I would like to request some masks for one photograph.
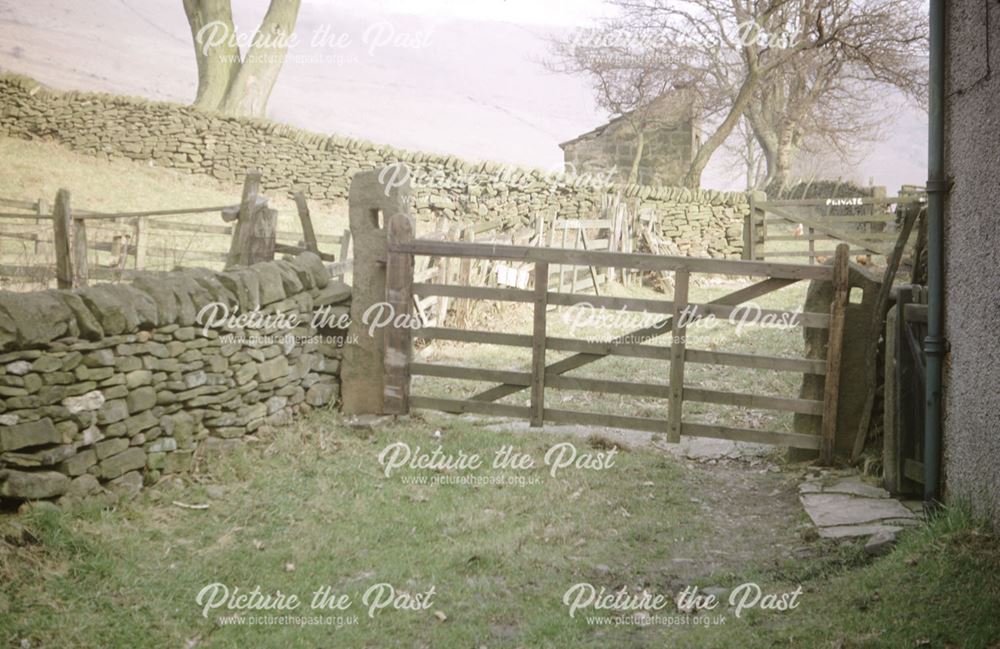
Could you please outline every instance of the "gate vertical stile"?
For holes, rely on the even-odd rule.
[[[846,306],[849,298],[848,255],[849,245],[841,242],[836,249],[833,268],[833,279],[834,297],[831,306],[831,316],[828,336],[827,357],[827,372],[825,376],[820,454],[820,464],[832,465],[837,431],[837,415],[839,399],[839,391]]]
[[[675,271],[675,284],[673,301],[671,353],[669,383],[668,424],[668,442],[675,443],[679,442],[681,433],[684,373],[686,318],[682,317],[687,304],[690,273],[686,268]]]
[[[535,262],[534,289],[532,351],[531,407],[531,427],[539,427],[543,426],[544,410],[544,395],[546,343],[546,320],[549,267],[547,262]]]
[[[414,256],[410,253],[392,251],[395,245],[410,243],[414,237],[414,227],[412,219],[406,214],[399,213],[392,216],[386,227],[388,250],[386,261],[386,300],[395,316],[409,316],[412,309],[413,291]],[[412,356],[412,329],[404,322],[398,324],[394,321],[386,330],[384,338],[384,357],[385,373],[383,397],[383,410],[385,414],[402,415],[409,413],[410,376],[410,364]]]

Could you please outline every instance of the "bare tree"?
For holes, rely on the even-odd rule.
[[[770,94],[773,106],[791,110],[785,97],[774,94],[794,80],[799,66],[816,60],[837,62],[830,67],[843,77],[906,86],[917,81],[909,72],[922,49],[924,33],[919,0],[610,0],[622,14],[591,32],[591,41],[613,41],[630,50],[630,56],[621,60],[660,61],[657,70],[668,82],[675,80],[697,87],[709,129],[683,180],[688,187],[697,187],[707,163],[739,125],[754,104]],[[778,146],[760,142],[766,154],[776,159],[782,150],[789,153],[804,140],[798,130],[805,127],[816,114],[816,102],[809,104],[798,93],[794,109],[808,115],[790,121],[797,127],[777,134]],[[822,83],[803,85],[818,98],[823,97]],[[590,74],[595,74],[582,59],[579,68]],[[764,133],[763,118],[755,121]],[[573,52],[580,53],[579,36]]]
[[[268,100],[284,61],[289,44],[294,43],[294,28],[301,0],[271,0],[267,13],[257,31],[249,42],[242,42],[234,27],[230,0],[182,0],[192,34],[198,72],[198,87],[194,105],[201,108],[239,115],[264,116]],[[241,56],[240,45],[246,45],[246,54]]]

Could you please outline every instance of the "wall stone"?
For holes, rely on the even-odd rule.
[[[0,499],[58,499],[62,502],[128,496],[165,474],[188,469],[196,448],[231,445],[264,427],[288,423],[294,415],[338,401],[342,331],[313,320],[319,310],[331,324],[338,313],[349,314],[351,288],[330,280],[320,259],[310,252],[290,260],[269,262],[221,273],[201,269],[141,273],[132,284],[106,285],[82,289],[20,293],[0,292]],[[258,318],[222,318],[252,312],[259,305]]]
[[[345,202],[353,174],[403,161],[411,170],[414,203],[411,212],[419,223],[442,217],[461,222],[505,220],[512,227],[529,224],[537,215],[595,219],[606,193],[619,194],[656,214],[663,235],[672,239],[682,255],[738,258],[742,250],[742,222],[749,208],[746,194],[643,185],[609,185],[600,179],[600,174],[571,176],[509,166],[494,162],[471,163],[454,157],[404,150],[343,137],[313,133],[268,120],[228,117],[170,103],[95,93],[53,91],[24,76],[0,75],[0,135],[30,139],[40,138],[58,141],[74,150],[110,159],[125,158],[214,177],[225,182],[239,182],[247,167],[261,169],[265,191],[301,191],[312,199]]]

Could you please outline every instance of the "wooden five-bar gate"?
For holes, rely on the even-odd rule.
[[[386,298],[397,314],[411,312],[414,300],[430,296],[533,304],[533,331],[530,335],[457,328],[429,327],[413,331],[405,326],[387,328],[384,337],[384,377],[383,410],[390,414],[405,414],[412,407],[455,413],[475,413],[528,419],[534,427],[544,422],[591,425],[665,433],[668,441],[677,443],[683,435],[698,436],[819,450],[822,460],[830,461],[834,446],[844,311],[847,300],[847,245],[839,245],[833,265],[812,265],[667,256],[660,255],[414,239],[413,221],[406,214],[397,214],[386,223]],[[832,282],[836,290],[830,313],[802,313],[798,319],[802,326],[829,329],[829,345],[826,359],[796,358],[687,348],[685,332],[692,312],[726,319],[742,304],[803,280]],[[550,264],[674,273],[673,299],[645,299],[553,292],[544,280],[527,289],[413,282],[414,256],[529,262],[535,278],[548,278]],[[825,375],[824,399],[788,398],[709,389],[685,383],[685,366],[689,363]],[[660,320],[607,343],[548,335],[546,314],[550,306],[583,305],[656,314]],[[496,370],[413,361],[413,337],[425,339],[531,348],[531,371]],[[822,416],[821,436],[715,425],[684,419],[684,402],[699,402]],[[586,412],[550,407],[545,400],[546,388],[644,396],[668,400],[666,419]],[[643,357],[669,363],[668,384],[659,384],[567,376],[571,371],[611,356]],[[410,394],[413,375],[494,383],[492,387],[463,400]],[[758,281],[703,304],[692,304],[687,296],[693,273],[749,277]],[[499,404],[502,398],[530,390],[530,405]],[[670,346],[633,343],[669,333],[673,334]],[[548,351],[571,352],[569,356],[548,364],[546,357]],[[764,309],[762,315],[780,315]]]

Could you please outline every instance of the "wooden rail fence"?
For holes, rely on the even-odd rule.
[[[60,189],[52,206],[43,199],[32,201],[0,198],[0,246],[10,242],[21,242],[17,263],[6,263],[10,247],[0,247],[0,277],[27,279],[31,283],[45,286],[53,279],[59,289],[86,286],[92,281],[120,281],[136,271],[150,268],[152,259],[161,260],[164,266],[171,267],[178,263],[223,266],[244,265],[279,254],[296,254],[304,250],[315,252],[327,263],[333,277],[351,273],[351,238],[349,228],[341,236],[316,234],[307,202],[301,194],[294,195],[301,231],[276,229],[277,214],[260,194],[260,174],[251,169],[247,174],[241,200],[235,204],[118,212],[111,213],[73,208],[69,190]],[[221,214],[222,222],[217,224],[169,220],[171,216],[187,216],[201,214]],[[228,245],[229,252],[211,250]],[[179,243],[171,234],[184,235]],[[338,255],[324,250],[338,249]]]
[[[895,229],[897,220],[891,206],[903,207],[920,203],[919,196],[911,194],[895,197],[824,198],[793,200],[758,200],[752,197],[749,214],[744,218],[744,259],[754,260],[804,258],[811,265],[833,257],[836,244],[849,243],[849,255],[886,257],[898,237]]]
[[[443,298],[527,303],[533,305],[533,331],[531,335],[435,326],[412,331],[405,327],[387,329],[384,339],[386,375],[383,403],[387,413],[407,413],[412,406],[454,413],[473,413],[525,418],[535,427],[547,422],[605,426],[663,433],[674,443],[683,435],[709,437],[820,450],[823,461],[831,460],[835,430],[840,348],[847,281],[847,245],[838,246],[836,265],[809,265],[496,244],[413,237],[413,226],[408,215],[398,214],[387,223],[386,296],[399,312],[409,312],[412,299]],[[685,332],[693,316],[729,317],[739,305],[803,280],[832,281],[838,292],[830,313],[802,313],[799,324],[829,329],[831,354],[824,360],[687,348]],[[711,389],[685,384],[685,365],[691,363],[826,375],[824,400],[780,397]],[[668,301],[557,292],[539,278],[549,277],[552,265],[673,273],[674,293]],[[640,311],[664,316],[654,325],[638,329],[607,343],[548,335],[547,314],[549,307],[585,304],[613,310]],[[685,419],[684,402],[700,402],[819,415],[823,417],[822,436],[714,425]],[[533,270],[533,288],[477,286],[419,281],[414,259],[420,257],[530,264]],[[412,361],[413,338],[531,348],[531,371],[498,370]],[[644,396],[666,399],[668,406],[666,420],[553,408],[544,401],[546,388]],[[611,356],[643,357],[669,363],[669,383],[660,384],[567,376],[570,371]],[[409,394],[413,375],[496,383],[493,387],[462,400]],[[692,273],[745,276],[759,281],[703,304],[690,303],[687,295]],[[499,403],[500,399],[529,389],[529,406]],[[673,333],[670,347],[630,342]],[[572,352],[572,356],[547,364],[546,355],[548,351]]]

